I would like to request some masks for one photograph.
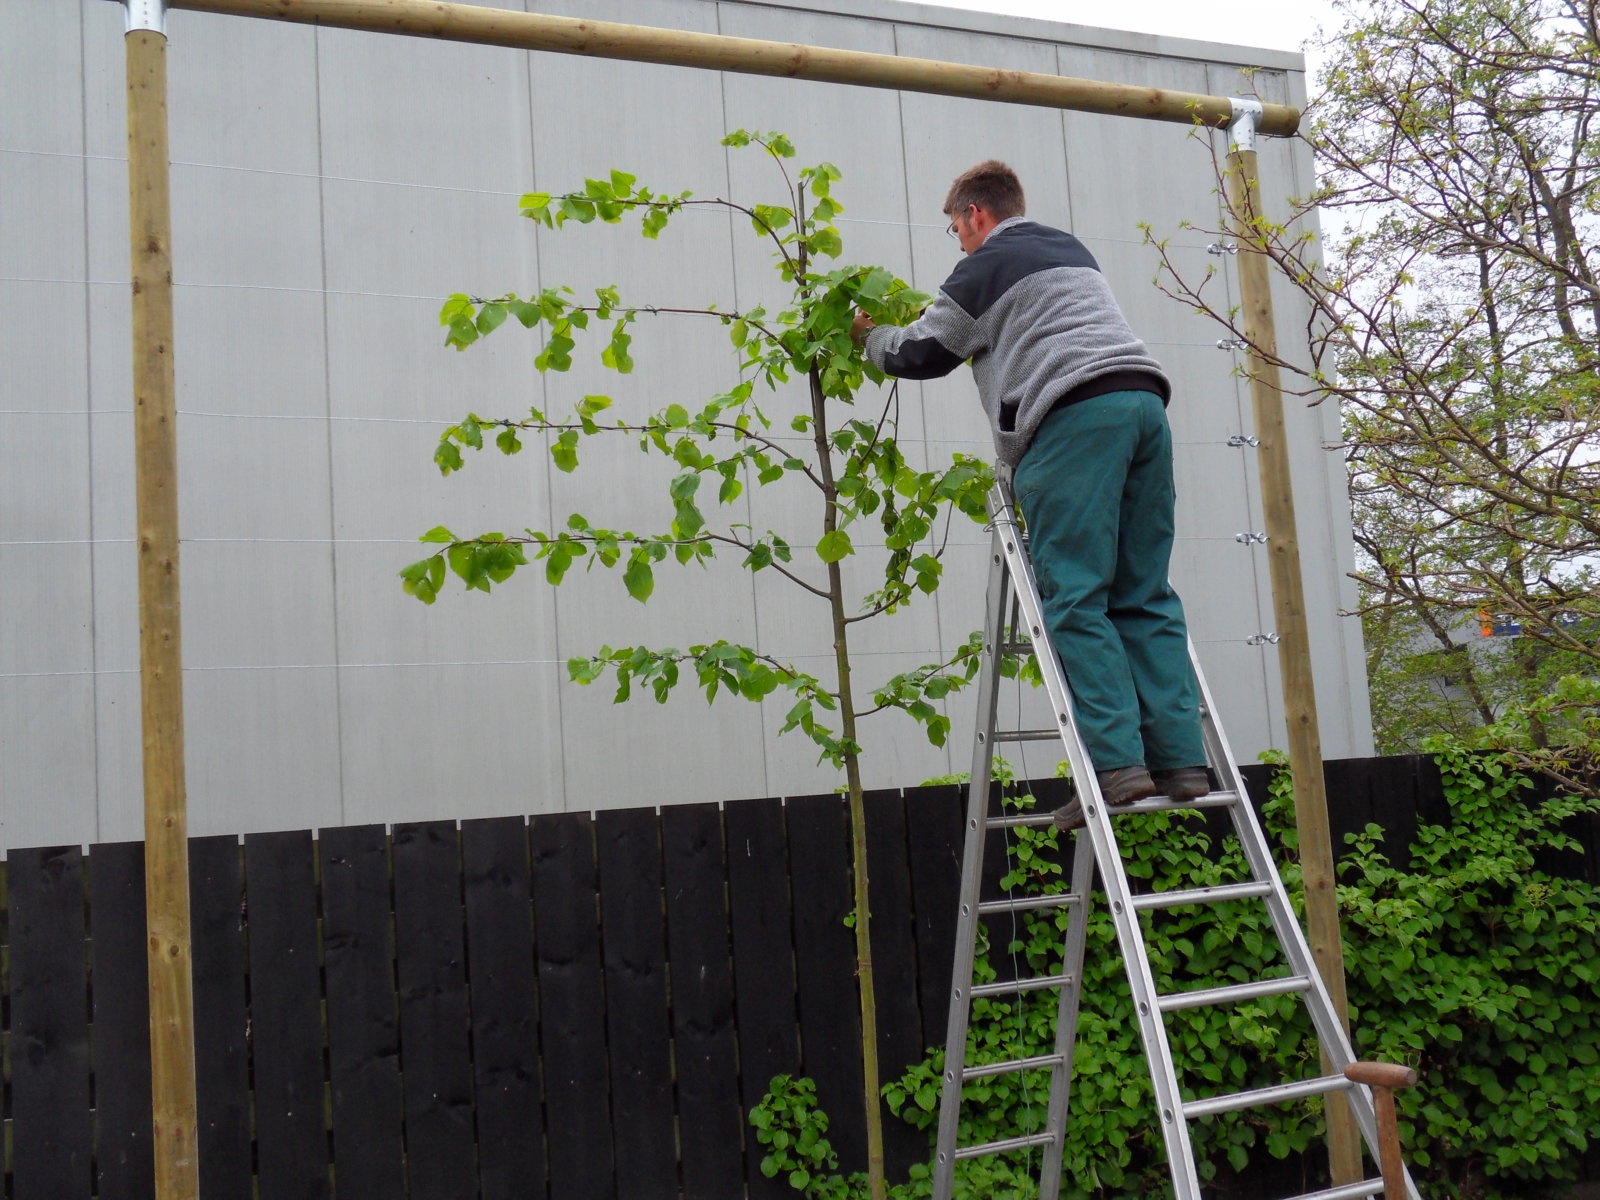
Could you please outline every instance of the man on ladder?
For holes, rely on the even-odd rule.
[[[871,361],[888,375],[920,379],[944,376],[970,358],[1001,465],[1013,471],[1047,623],[1069,679],[1079,722],[1105,803],[1118,806],[1159,794],[1175,799],[1195,799],[1209,792],[1195,679],[1181,602],[1167,576],[1175,526],[1172,449],[1165,409],[1172,387],[1160,365],[1133,334],[1090,252],[1072,235],[1024,218],[1024,193],[1017,175],[1003,163],[988,160],[964,172],[953,183],[942,208],[965,255],[923,315],[907,327],[877,326],[863,313],[856,316],[851,332]],[[1083,822],[1077,800],[1057,812],[1057,823],[1069,829]]]
[[[1217,1115],[1342,1092],[1373,1156],[1381,1156],[1372,1087],[1399,1086],[1415,1079],[1406,1069],[1358,1062],[1302,932],[1188,644],[1181,605],[1167,578],[1174,523],[1171,440],[1164,410],[1171,383],[1128,327],[1089,253],[1073,236],[1023,219],[1023,190],[1010,168],[988,161],[957,177],[943,207],[966,255],[927,310],[906,328],[878,327],[858,313],[852,333],[886,374],[922,378],[944,375],[970,357],[1003,469],[1011,469],[1032,546],[1018,538],[1013,495],[1003,476],[989,498],[994,530],[984,651],[933,1179],[934,1200],[952,1200],[957,1160],[1040,1149],[1039,1196],[1055,1196],[1061,1177],[1092,879],[1098,873],[1129,983],[1131,1007],[1150,1070],[1154,1116],[1165,1145],[1176,1200],[1203,1200],[1190,1125]],[[1165,1023],[1169,1014],[1281,995],[1301,996],[1327,1064],[1321,1076],[1186,1098]],[[981,895],[986,831],[1051,821],[1052,817],[991,812],[989,783],[996,741],[1059,740],[1073,769],[1075,800],[1053,814],[1055,825],[1076,828],[1071,892],[985,900]],[[1180,987],[1153,971],[1140,914],[1241,901],[1264,905],[1284,961],[1259,978],[1220,980],[1220,986]],[[1136,892],[1129,882],[1111,819],[1192,803],[1228,810],[1248,879]],[[1054,908],[1066,911],[1060,966],[1041,975],[973,982],[977,924],[986,918]],[[1049,1053],[967,1062],[967,1031],[976,998],[1056,990],[1055,1042]],[[966,1083],[989,1076],[1050,1071],[1044,1127],[962,1145],[960,1115]],[[1035,654],[1057,727],[1000,731],[994,718],[1002,655]],[[1339,1183],[1295,1200],[1360,1200],[1382,1191],[1388,1200],[1418,1200],[1394,1146],[1390,1116],[1381,1177]]]

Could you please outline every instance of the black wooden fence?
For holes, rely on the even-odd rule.
[[[793,1197],[785,1182],[765,1179],[745,1117],[780,1071],[811,1075],[846,1167],[865,1162],[846,808],[837,796],[401,825],[194,839],[190,846],[201,1185],[206,1198],[414,1200]],[[0,900],[5,1147],[6,1200],[153,1200],[141,845],[10,850]],[[962,827],[961,790],[944,786],[868,796],[874,948],[884,1079],[891,1079],[943,1039]],[[1414,821],[1439,815],[1438,777],[1423,760],[1391,759],[1329,764],[1335,835],[1374,820],[1391,827],[1402,858]],[[885,1124],[892,1173],[927,1155],[925,1137],[892,1119]]]

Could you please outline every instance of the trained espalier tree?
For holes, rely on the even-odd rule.
[[[1594,796],[1600,789],[1600,355],[1600,10],[1592,0],[1350,0],[1339,5],[1343,26],[1322,42],[1327,64],[1302,130],[1318,159],[1319,187],[1277,222],[1251,213],[1248,251],[1268,254],[1281,279],[1310,302],[1310,358],[1287,352],[1279,362],[1287,391],[1340,404],[1358,550],[1358,572],[1379,749],[1414,753],[1435,733],[1519,754],[1519,762]],[[1210,286],[1167,261],[1166,289],[1245,336],[1238,314]],[[1341,231],[1324,246],[1298,220],[1315,206]],[[1484,627],[1521,630],[1518,636],[1481,637]]]
[[[933,744],[942,745],[950,724],[938,701],[971,680],[978,666],[978,634],[949,658],[863,686],[853,677],[850,644],[854,625],[897,612],[938,588],[951,521],[961,515],[982,522],[993,470],[984,462],[957,453],[942,469],[917,470],[895,441],[899,398],[892,388],[879,411],[863,415],[853,406],[858,388],[885,380],[849,338],[851,318],[858,307],[885,324],[909,322],[929,300],[880,266],[821,267],[843,252],[832,188],[841,173],[828,162],[789,172],[794,147],[784,135],[729,133],[723,145],[764,149],[783,184],[782,203],[765,204],[655,192],[619,170],[567,193],[531,193],[521,198],[522,214],[553,231],[570,221],[619,223],[629,213],[641,216],[643,236],[654,239],[684,210],[699,206],[725,211],[768,243],[787,298],[781,306],[730,311],[691,302],[668,307],[601,285],[588,303],[569,287],[544,287],[536,293],[449,297],[440,315],[449,345],[465,350],[512,320],[543,337],[535,362],[540,372],[566,372],[581,337],[597,339],[602,363],[624,377],[634,372],[630,329],[640,318],[701,318],[726,326],[739,383],[693,410],[675,403],[651,412],[629,398],[583,395],[568,414],[468,415],[441,436],[434,459],[445,475],[464,467],[464,450],[519,454],[528,440],[547,440],[554,463],[563,473],[577,470],[591,438],[619,439],[676,465],[659,514],[616,513],[631,529],[573,512],[561,528],[468,536],[439,526],[421,536],[438,549],[400,572],[406,592],[431,605],[451,572],[469,589],[487,592],[527,565],[539,564],[549,585],[560,585],[575,565],[615,570],[630,597],[648,602],[658,567],[700,565],[731,556],[749,572],[773,571],[816,602],[818,625],[832,636],[834,670],[828,679],[802,670],[779,647],[722,640],[684,647],[603,646],[566,664],[572,681],[586,685],[611,677],[620,704],[641,688],[663,703],[680,683],[757,702],[788,692],[784,733],[799,731],[844,775],[852,829],[855,917],[871,1193],[885,1195],[860,758],[864,718],[897,710],[920,724]],[[811,497],[816,522],[805,530],[758,530],[740,519],[739,499],[749,488],[792,487]],[[840,564],[850,556],[875,561],[864,595],[848,591]]]

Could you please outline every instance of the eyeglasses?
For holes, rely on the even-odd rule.
[[[959,239],[954,220],[952,220],[945,231],[947,235],[953,239]]]

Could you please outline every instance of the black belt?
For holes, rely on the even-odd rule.
[[[1164,407],[1168,400],[1167,390],[1163,380],[1145,371],[1129,369],[1115,371],[1096,377],[1071,389],[1055,401],[1050,411],[1055,411],[1091,398],[1119,391],[1148,391],[1162,398]]]

